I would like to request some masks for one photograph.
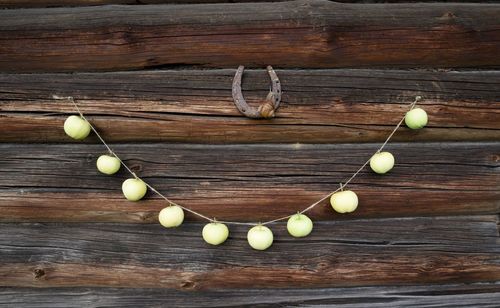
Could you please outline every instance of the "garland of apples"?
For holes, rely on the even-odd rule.
[[[226,221],[222,222],[207,217],[195,211],[169,201],[170,205],[162,209],[158,215],[159,223],[166,228],[172,228],[180,226],[184,220],[184,209],[209,221],[202,230],[202,237],[208,244],[219,245],[226,241],[229,235],[227,224],[253,225],[247,234],[247,239],[250,246],[257,250],[265,250],[273,244],[273,233],[265,224],[287,219],[287,230],[291,236],[300,238],[309,235],[314,227],[311,219],[303,213],[329,197],[332,208],[339,213],[351,213],[358,207],[358,196],[353,190],[344,190],[345,186],[341,183],[340,188],[300,212],[267,222],[258,224]],[[148,187],[165,199],[170,200],[134,174],[109,147],[94,128],[80,111],[73,98],[68,98],[73,104],[80,115],[71,115],[64,121],[64,131],[70,137],[77,140],[84,140],[93,130],[109,151],[109,155],[101,155],[96,162],[97,168],[102,174],[111,175],[116,173],[122,165],[135,177],[124,180],[122,184],[122,193],[128,201],[139,201],[145,196]],[[421,97],[417,96],[410,109],[396,127],[381,148],[383,148],[404,120],[407,127],[411,129],[420,129],[427,125],[428,121],[427,113],[421,108],[413,108]],[[378,174],[384,174],[388,172],[394,167],[395,161],[394,156],[389,152],[379,150],[352,176],[350,180],[369,163],[372,170]]]

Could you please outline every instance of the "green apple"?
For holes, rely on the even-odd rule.
[[[146,193],[147,189],[147,187],[143,181],[139,179],[135,178],[131,178],[126,180],[125,180],[122,185],[122,190],[124,195],[128,200],[133,201],[137,201],[143,198]]]
[[[265,250],[271,246],[273,242],[273,234],[271,230],[267,227],[262,225],[257,225],[250,229],[247,234],[247,239],[249,244],[253,249],[260,250]]]
[[[287,224],[287,229],[290,235],[291,235],[295,237],[304,237],[308,235],[309,235],[313,228],[313,223],[311,219],[305,215],[300,213],[297,213],[289,218]]]
[[[358,197],[354,192],[349,190],[337,192],[331,196],[330,201],[333,208],[336,212],[342,213],[346,213],[353,212],[357,208],[358,204]]]
[[[411,129],[418,129],[422,128],[427,125],[428,121],[428,117],[426,112],[423,109],[419,108],[414,108],[406,113],[405,118],[405,124]]]
[[[97,164],[97,169],[102,173],[109,175],[115,174],[120,168],[121,164],[119,159],[114,156],[108,155],[102,155],[97,159],[96,166]]]
[[[67,118],[64,123],[64,130],[66,134],[72,138],[77,140],[81,140],[87,137],[91,131],[91,127],[89,123],[84,119],[80,116],[72,115]]]
[[[184,212],[182,208],[176,205],[170,205],[170,206],[163,208],[160,212],[158,217],[161,225],[167,228],[177,227],[182,224],[182,223],[184,219]]]
[[[391,153],[387,152],[381,152],[373,155],[370,160],[370,166],[373,171],[379,174],[384,174],[391,170],[393,168],[395,161],[394,157]]]
[[[217,245],[221,244],[227,240],[229,234],[229,230],[228,228],[225,224],[216,222],[212,222],[205,225],[202,231],[202,235],[204,240],[209,244],[213,245]]]

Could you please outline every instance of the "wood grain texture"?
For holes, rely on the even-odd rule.
[[[20,288],[0,287],[0,307],[9,307],[14,306],[27,308],[92,307],[162,307],[167,305],[178,307],[226,307],[230,306],[247,307],[294,307],[298,306],[317,307],[333,306],[340,307],[364,307],[368,306],[377,308],[398,307],[448,307],[452,308],[461,307],[497,307],[500,294],[500,287],[498,283],[476,283],[464,285],[393,286],[304,289],[251,289],[229,290],[209,290],[193,292],[184,292],[171,289],[149,288],[46,288]]]
[[[37,8],[52,7],[75,6],[90,6],[116,4],[141,5],[139,4],[198,4],[219,3],[262,2],[283,2],[288,0],[0,0],[0,8]],[[347,3],[401,3],[424,2],[437,2],[434,0],[338,0],[334,2]],[[494,3],[497,1],[491,0],[442,0],[438,2],[448,2],[483,3]]]
[[[311,145],[225,145],[119,144],[112,147],[140,177],[176,201],[211,217],[216,217],[220,220],[259,221],[269,220],[301,210],[336,188],[364,163],[377,148],[379,144]],[[450,215],[496,213],[500,212],[500,143],[389,144],[386,149],[396,156],[397,165],[389,174],[382,176],[375,174],[367,167],[352,183],[351,188],[359,194],[360,206],[354,214],[343,215],[334,213],[327,201],[308,213],[315,219],[338,219],[366,217],[390,217],[424,215]],[[14,144],[0,144],[0,209],[2,221],[76,221],[157,222],[157,212],[167,204],[151,193],[141,202],[129,202],[122,197],[121,182],[129,176],[123,169],[115,176],[103,176],[95,169],[95,160],[106,151],[102,145]],[[188,215],[188,220],[196,219]]]
[[[233,103],[231,95],[231,84],[235,70],[179,70],[106,73],[52,74],[0,74],[0,126],[9,133],[0,134],[0,142],[71,142],[61,128],[67,113],[75,113],[73,106],[66,101],[54,101],[51,95],[74,96],[89,119],[98,127],[105,139],[111,142],[150,141],[213,143],[297,142],[316,143],[359,142],[383,141],[393,127],[408,109],[409,104],[418,94],[424,98],[419,105],[428,112],[430,120],[427,128],[414,132],[403,126],[393,138],[400,141],[485,140],[500,140],[500,71],[414,71],[392,70],[277,70],[283,89],[283,101],[274,120],[249,120],[239,113]],[[253,107],[265,98],[270,85],[269,76],[263,70],[245,70],[243,80],[243,95]],[[87,138],[91,142],[96,142],[97,138]]]
[[[216,0],[0,0],[0,207],[0,307],[274,307],[278,306],[403,307],[497,307],[500,294],[500,70],[483,70],[500,68],[500,3],[341,4],[323,0],[278,1]],[[200,237],[204,224],[189,214],[181,228],[164,229],[157,222],[157,213],[167,204],[149,192],[145,200],[135,203],[124,200],[120,187],[127,175],[123,170],[113,177],[99,174],[95,167],[96,158],[105,151],[94,136],[77,144],[62,133],[62,122],[74,109],[66,102],[53,100],[52,95],[74,96],[92,122],[138,175],[176,201],[209,216],[233,221],[264,221],[296,212],[333,190],[374,152],[417,94],[425,98],[420,104],[430,115],[429,127],[415,132],[402,127],[387,148],[396,156],[396,168],[383,177],[365,169],[350,187],[358,193],[361,204],[356,212],[346,215],[335,214],[326,201],[308,214],[314,219],[314,230],[308,238],[296,239],[288,236],[285,223],[273,224],[275,244],[265,252],[252,251],[245,238],[249,227],[230,226],[230,239],[220,247],[208,246]],[[273,64],[283,85],[283,102],[275,120],[249,120],[238,113],[231,100],[231,82],[238,64],[260,69],[244,71],[243,95],[255,107],[267,95],[269,80],[264,68]],[[381,2],[376,0],[343,0],[339,2]],[[454,67],[473,70],[452,71]]]
[[[68,8],[0,10],[0,71],[28,72],[45,71],[120,70],[185,65],[208,67],[236,67],[240,65],[259,67],[270,65],[277,67],[325,68],[342,67],[499,67],[500,37],[500,4],[406,4],[402,5],[380,4],[365,5],[336,3],[324,0],[302,0],[292,2],[180,5],[111,6]]]
[[[0,0],[0,8],[38,8],[53,7],[76,6],[93,6],[115,4],[139,5],[146,4],[197,4],[220,3],[259,2],[271,2],[288,1],[286,0]],[[339,2],[353,2],[350,0],[346,0],[344,1],[336,1]]]
[[[185,224],[179,228],[167,230],[159,225],[75,224],[0,224],[0,286],[68,287],[90,286],[166,288],[186,290],[212,289],[320,287],[445,283],[463,283],[500,280],[500,252],[496,216],[474,216],[476,217],[420,218],[317,222],[312,235],[303,239],[290,238],[283,223],[274,226],[275,242],[266,252],[251,250],[246,241],[247,227],[232,227],[230,237],[222,247],[215,247],[205,244],[200,235],[203,224]]]

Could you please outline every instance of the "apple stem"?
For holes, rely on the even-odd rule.
[[[338,183],[340,184],[340,190],[343,191],[343,187],[344,187],[342,183]]]

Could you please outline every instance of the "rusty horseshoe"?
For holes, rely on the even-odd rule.
[[[270,91],[265,100],[258,108],[253,107],[248,105],[243,96],[242,93],[241,85],[244,66],[239,66],[234,77],[232,87],[232,94],[235,105],[240,112],[249,118],[259,119],[260,118],[271,118],[275,116],[275,113],[280,104],[281,98],[281,84],[275,72],[271,66],[267,66],[267,70],[271,80],[272,85]]]

